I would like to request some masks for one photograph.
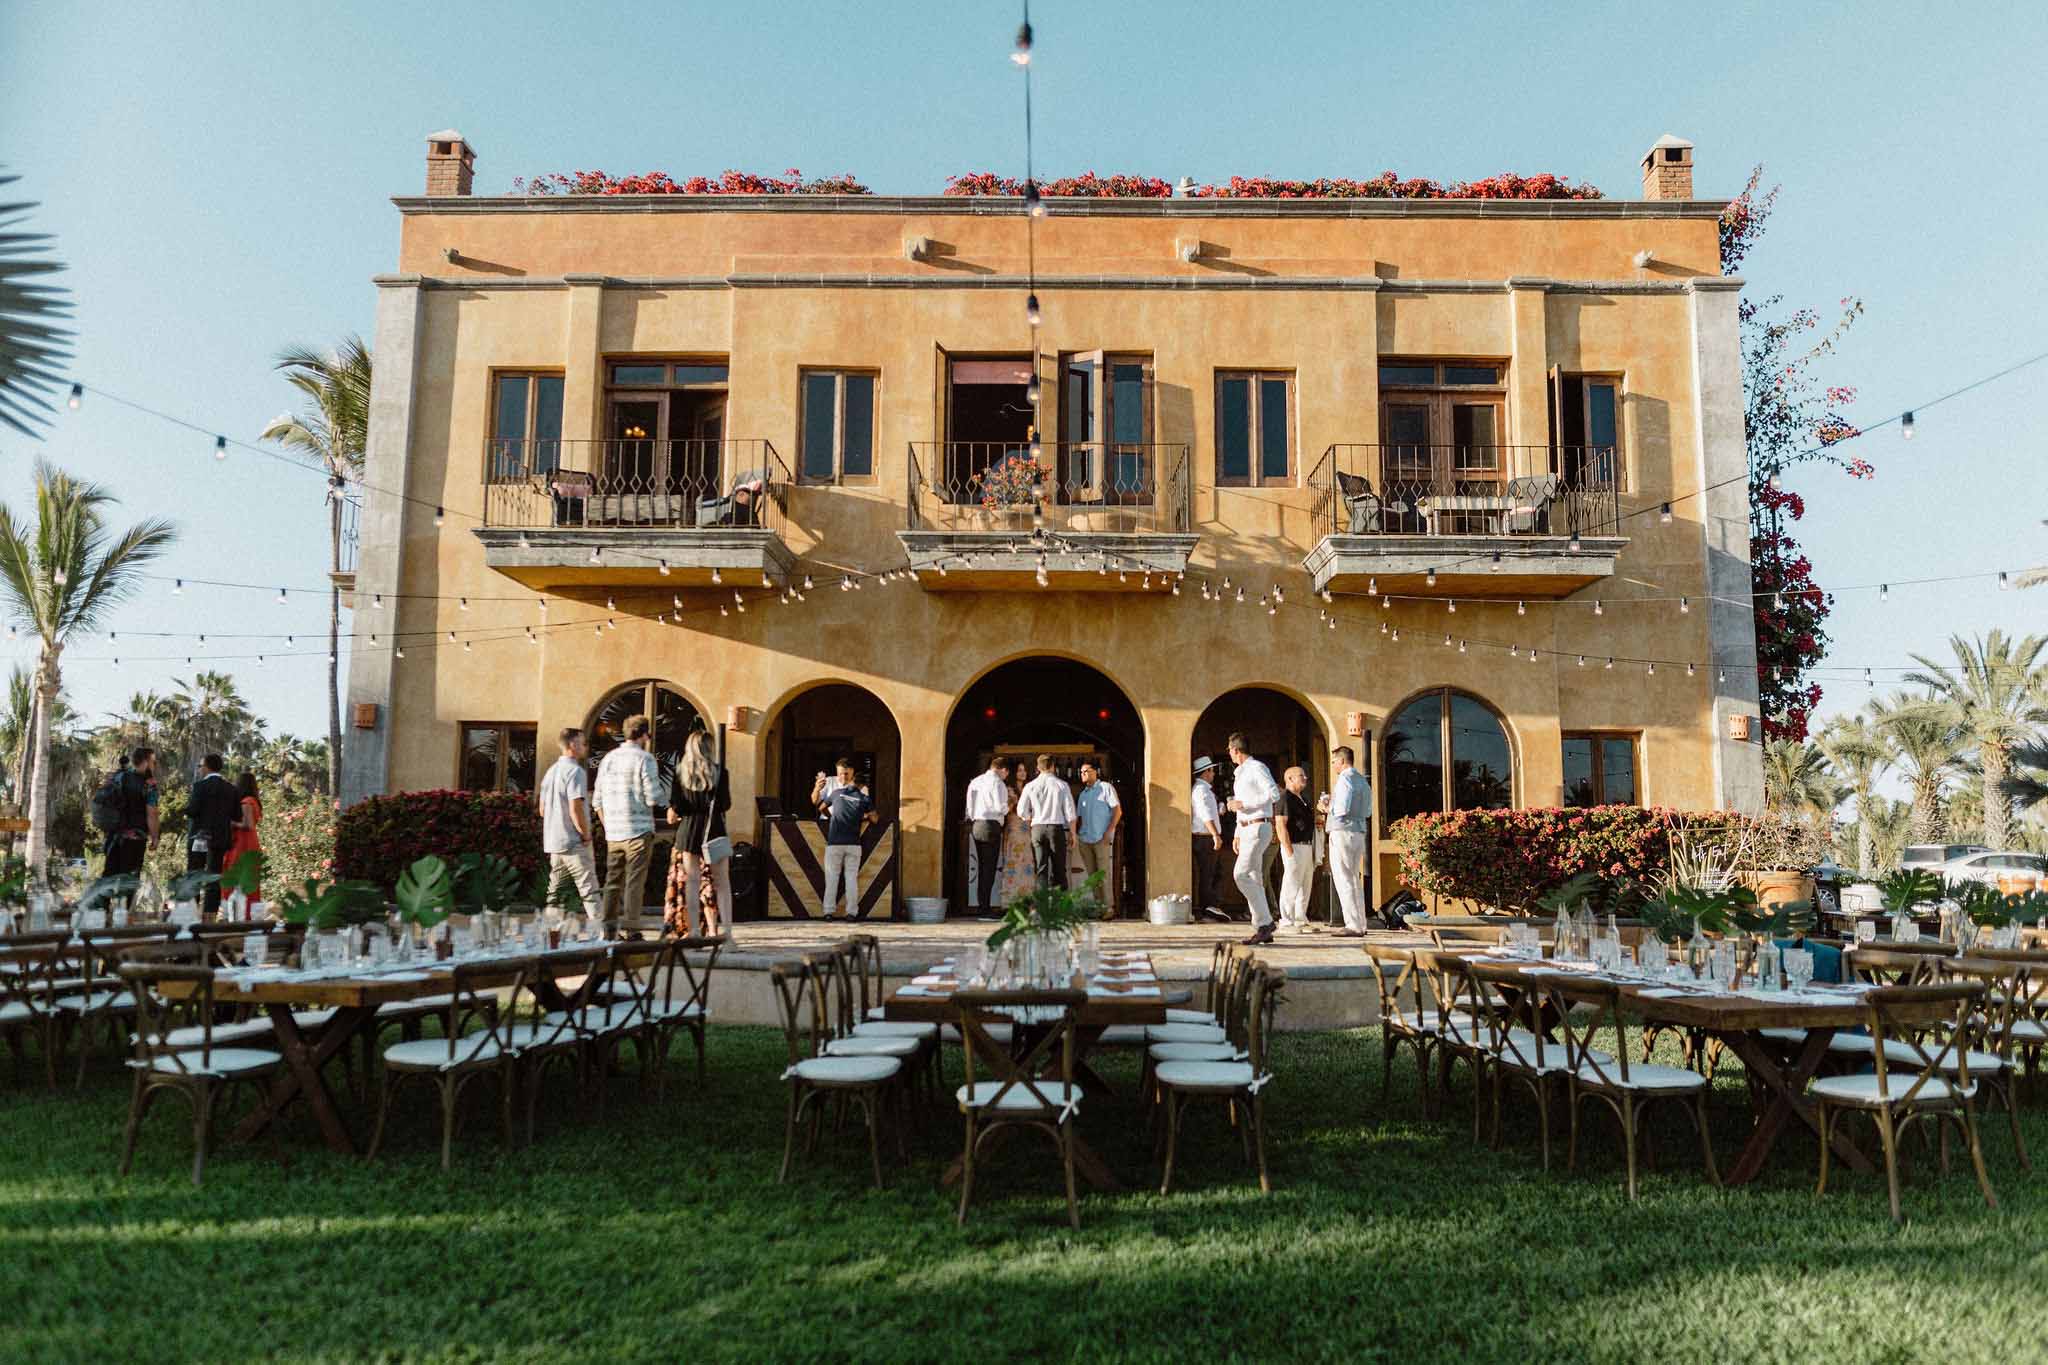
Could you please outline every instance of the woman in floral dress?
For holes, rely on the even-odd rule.
[[[1011,810],[1005,821],[1000,869],[992,894],[994,902],[988,913],[999,914],[1014,901],[1031,893],[1035,884],[1029,829],[1019,820],[1016,808],[1018,794],[1022,791],[1025,763],[1019,760],[1011,769]]]

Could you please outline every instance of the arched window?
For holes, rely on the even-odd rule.
[[[652,725],[650,750],[658,760],[664,780],[671,780],[690,729],[700,721],[696,708],[680,693],[653,680],[641,680],[616,690],[594,709],[586,727],[589,746],[588,766],[593,775],[600,760],[623,741],[626,722],[634,715],[645,715]]]
[[[1389,823],[1412,814],[1510,806],[1513,795],[1512,752],[1504,725],[1494,710],[1477,698],[1448,688],[1421,694],[1402,707],[1387,726],[1383,747],[1384,819]]]

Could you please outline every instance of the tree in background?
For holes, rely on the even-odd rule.
[[[1843,794],[1843,789],[1831,775],[1826,757],[1819,748],[1799,740],[1775,739],[1766,742],[1763,759],[1766,810],[1784,817],[1830,819]]]
[[[310,404],[299,413],[280,415],[258,437],[317,458],[328,474],[327,496],[330,522],[330,633],[328,657],[329,717],[327,751],[329,791],[338,791],[341,744],[339,665],[340,588],[336,577],[342,570],[343,515],[349,485],[361,479],[365,457],[372,368],[371,353],[359,336],[350,335],[330,354],[299,344],[279,353],[275,366]]]
[[[1856,866],[1866,870],[1877,867],[1875,849],[1876,829],[1865,813],[1877,801],[1876,784],[1890,763],[1885,743],[1865,717],[1838,717],[1822,731],[1817,747],[1856,802],[1858,814],[1856,837]]]
[[[69,314],[68,291],[42,281],[65,267],[45,254],[50,235],[17,231],[34,202],[0,202],[0,424],[26,436],[38,436],[37,427],[47,424],[50,403],[43,395],[61,381],[56,366],[70,355],[65,345],[70,333],[57,322]],[[16,182],[18,176],[0,176],[0,190]]]
[[[116,501],[101,485],[73,478],[40,459],[35,466],[36,507],[33,521],[23,519],[11,508],[0,506],[0,588],[12,609],[39,638],[27,853],[29,865],[38,876],[46,874],[50,812],[50,719],[61,689],[61,653],[74,636],[96,632],[112,609],[136,590],[142,573],[176,538],[169,522],[151,518],[117,534],[106,524],[105,513]]]
[[[1744,300],[1739,305],[1751,519],[1752,587],[1762,715],[1767,738],[1804,739],[1822,691],[1806,674],[1825,652],[1829,640],[1823,627],[1832,601],[1812,580],[1811,567],[1787,527],[1804,516],[1804,501],[1780,487],[1783,473],[1796,465],[1819,461],[1833,464],[1855,478],[1870,478],[1875,470],[1865,461],[1841,455],[1832,448],[1860,432],[1840,411],[1856,398],[1852,388],[1824,384],[1817,371],[1821,359],[1832,354],[1863,309],[1859,300],[1843,299],[1838,319],[1815,339],[1822,318],[1811,308],[1778,315],[1779,295]],[[1759,165],[1721,218],[1720,251],[1723,272],[1731,274],[1759,239],[1780,190],[1759,191],[1763,170]]]
[[[1956,734],[1973,749],[1980,776],[1983,841],[1997,850],[2009,846],[2013,798],[2007,790],[2014,750],[2039,738],[2039,727],[2048,721],[2048,666],[2041,662],[2048,640],[2034,634],[2013,641],[1996,629],[1977,641],[1951,636],[1954,666],[1940,665],[1920,654],[1910,656],[1921,666],[1904,680],[1927,688],[1942,706]]]
[[[1943,788],[1955,771],[1961,741],[1949,713],[1927,696],[1902,692],[1870,703],[1867,710],[1873,726],[1886,744],[1891,765],[1906,782],[1909,792],[1908,842],[1934,842],[1941,833]]]
[[[166,735],[185,759],[179,770],[189,780],[197,771],[200,760],[209,753],[219,753],[230,762],[251,763],[262,741],[263,722],[250,709],[231,676],[221,672],[200,672],[189,682],[177,679],[178,692],[170,700],[170,724]]]

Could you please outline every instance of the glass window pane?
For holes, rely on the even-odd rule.
[[[1121,443],[1144,443],[1147,438],[1144,422],[1145,416],[1144,367],[1142,363],[1112,363],[1110,373],[1112,430],[1109,439]]]
[[[466,790],[486,791],[496,789],[500,732],[497,727],[479,726],[464,726],[460,786]]]
[[[1432,386],[1436,379],[1436,369],[1433,364],[1395,363],[1382,364],[1379,368],[1379,382],[1383,387],[1406,386]]]
[[[560,437],[562,420],[564,379],[559,374],[534,377],[534,416],[533,427],[535,443],[533,464],[537,472],[551,472],[559,466]]]
[[[1501,378],[1499,366],[1447,365],[1444,371],[1444,383],[1448,385],[1479,384],[1497,384]]]
[[[652,738],[654,752],[664,780],[672,782],[690,732],[700,724],[699,714],[689,701],[671,689],[656,686]]]
[[[873,473],[872,444],[874,405],[874,377],[869,375],[846,375],[843,380],[844,400],[842,443],[842,474],[848,476],[869,476]]]
[[[1616,386],[1611,383],[1592,382],[1586,385],[1586,420],[1587,443],[1596,446],[1610,446],[1616,443]]]
[[[526,419],[528,399],[529,379],[524,375],[500,375],[497,379],[497,395],[494,407],[492,436],[501,441],[523,441],[527,434]]]
[[[837,375],[827,372],[814,372],[804,376],[801,472],[805,478],[830,480],[835,471],[833,442],[836,424]]]
[[[1611,737],[1602,740],[1603,762],[1602,792],[1604,803],[1613,805],[1636,804],[1635,759],[1636,744],[1627,737]]]
[[[1565,737],[1562,744],[1564,802],[1565,806],[1591,806],[1597,804],[1597,793],[1593,770],[1593,740],[1587,736]]]
[[[1450,705],[1450,737],[1454,809],[1499,808],[1510,806],[1512,797],[1510,748],[1502,726],[1492,712],[1474,698],[1453,692]]]
[[[1289,419],[1287,397],[1288,383],[1285,379],[1268,378],[1260,380],[1260,474],[1262,479],[1285,479],[1290,472]]]
[[[1500,468],[1500,451],[1497,443],[1497,410],[1492,404],[1455,404],[1452,409],[1452,419],[1456,467],[1462,471],[1494,471]]]
[[[729,366],[721,364],[679,364],[673,367],[674,382],[678,384],[726,384],[728,377]]]
[[[1383,756],[1385,779],[1385,819],[1390,822],[1409,815],[1439,812],[1443,807],[1441,725],[1441,693],[1430,693],[1411,702],[1394,717],[1387,730]]]
[[[509,727],[506,733],[506,754],[504,790],[530,794],[535,788],[537,749],[537,731],[535,726]]]
[[[666,381],[667,367],[660,364],[617,364],[612,367],[612,383],[616,385],[661,385]]]
[[[1243,482],[1250,477],[1250,380],[1243,378],[1227,378],[1219,381],[1219,405],[1217,443],[1219,455],[1219,476],[1222,480]]]

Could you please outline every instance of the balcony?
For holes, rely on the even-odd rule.
[[[795,561],[784,540],[789,469],[766,440],[693,438],[680,440],[488,441],[484,451],[484,519],[478,535],[489,566],[534,589],[561,590],[583,584],[658,584],[675,587],[706,586],[734,577],[741,582],[782,581]]]
[[[1319,541],[1304,562],[1317,591],[1364,592],[1371,585],[1390,593],[1468,598],[1554,598],[1568,595],[1614,574],[1616,558],[1627,542],[1621,524],[1615,447],[1338,444],[1328,448],[1310,476]]]
[[[1187,445],[1083,442],[1046,444],[1036,457],[1025,443],[987,442],[912,442],[908,457],[907,527],[898,538],[925,588],[936,590],[1011,590],[1053,587],[1071,591],[1141,591],[1185,570],[1198,538],[1193,532],[1191,472]]]

